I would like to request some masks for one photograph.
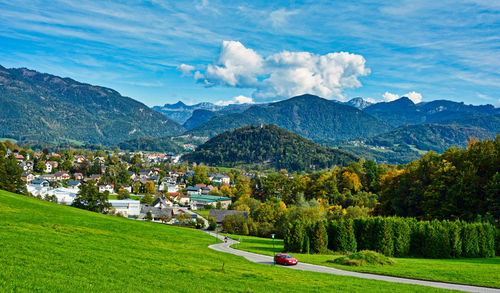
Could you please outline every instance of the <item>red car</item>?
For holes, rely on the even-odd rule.
[[[294,265],[298,264],[298,262],[295,258],[288,254],[276,254],[274,258],[275,262],[275,263],[285,265]]]

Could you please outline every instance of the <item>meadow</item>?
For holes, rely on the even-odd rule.
[[[348,266],[332,263],[328,261],[342,256],[339,254],[306,254],[292,253],[292,255],[302,262],[332,267],[346,270],[420,279],[438,281],[484,286],[500,288],[500,257],[488,258],[469,258],[447,259],[400,258],[392,258],[396,263],[392,265],[382,265]],[[228,235],[232,238],[241,242],[232,246],[234,248],[256,253],[273,256],[273,240],[269,238],[262,238],[250,236],[232,235]],[[283,239],[275,239],[275,253],[283,252]]]
[[[240,257],[211,250],[207,246],[216,242],[213,237],[196,230],[128,219],[94,213],[6,192],[0,190],[0,291],[29,292],[37,291],[46,292],[196,292],[282,292],[285,288],[289,292],[328,292],[340,290],[355,292],[389,292],[393,291],[432,292],[441,290],[433,288],[301,271],[252,263]]]

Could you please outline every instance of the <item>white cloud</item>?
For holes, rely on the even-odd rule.
[[[298,11],[287,11],[287,10],[283,8],[270,12],[269,18],[271,23],[271,24],[274,28],[278,28],[283,26],[287,24],[288,22],[288,17],[294,15],[298,13]]]
[[[190,65],[185,64],[181,64],[176,68],[177,70],[182,72],[182,75],[180,76],[190,76],[192,71],[196,68],[195,67]]]
[[[414,91],[407,93],[403,95],[399,95],[391,93],[386,91],[383,95],[383,99],[387,102],[393,101],[398,99],[402,97],[407,97],[411,100],[416,104],[421,102],[422,100],[422,96],[421,94]]]
[[[225,84],[231,86],[251,87],[258,83],[257,76],[262,73],[264,60],[261,56],[251,49],[245,48],[240,42],[230,41],[223,41],[221,52],[217,64],[219,65],[208,65],[205,75],[205,80],[212,84]]]
[[[399,99],[400,97],[400,96],[396,94],[392,94],[392,93],[386,91],[383,95],[383,99],[387,102],[393,101]]]
[[[413,91],[403,95],[409,98],[411,100],[416,104],[421,102],[422,100],[422,96],[421,94],[414,91]]]
[[[204,76],[200,73],[195,79],[210,85],[225,85],[246,88],[254,88],[253,98],[266,99],[277,97],[290,97],[306,93],[318,95],[326,98],[335,97],[342,97],[342,90],[346,88],[354,88],[362,86],[357,77],[368,75],[370,71],[365,65],[365,60],[362,56],[344,52],[322,55],[306,52],[291,52],[285,51],[271,55],[265,58],[254,51],[243,46],[240,42],[224,40],[219,58],[216,64],[208,65]]]
[[[235,97],[231,100],[227,101],[222,101],[222,100],[215,103],[216,105],[225,106],[232,104],[253,104],[255,103],[252,98],[241,95]]]
[[[372,98],[365,98],[364,100],[370,103],[374,103],[372,104],[377,103],[379,102]]]

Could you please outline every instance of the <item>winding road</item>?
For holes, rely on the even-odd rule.
[[[438,288],[463,291],[466,292],[493,292],[500,293],[500,289],[467,285],[430,281],[388,276],[373,274],[348,271],[323,266],[304,263],[300,263],[295,266],[283,266],[283,268],[317,272],[333,274],[337,275],[354,277],[377,280],[390,282],[410,284],[434,287]],[[230,246],[239,242],[232,239],[229,239],[227,243],[222,243],[210,245],[209,248],[214,250],[232,254],[242,256],[248,260],[253,262],[262,264],[273,265],[273,257],[230,248]],[[210,235],[223,240],[224,236],[211,232],[205,231]]]

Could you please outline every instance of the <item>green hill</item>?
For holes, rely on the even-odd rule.
[[[263,126],[246,126],[232,131],[228,131],[216,136],[197,148],[195,152],[190,153],[183,156],[184,160],[196,162],[202,162],[211,165],[230,167],[241,166],[264,166],[277,169],[286,169],[290,171],[298,171],[327,168],[336,165],[344,165],[351,161],[357,160],[357,157],[345,152],[333,149],[328,149],[320,146],[311,141],[291,132],[285,130],[273,125],[267,125]]]
[[[350,106],[344,105],[312,95],[302,95],[286,100],[262,106],[254,106],[243,112],[217,116],[187,132],[194,135],[211,137],[227,130],[247,125],[272,124],[296,133],[313,140],[330,141],[373,136],[390,130],[388,124],[377,119],[362,111]]]
[[[5,292],[283,292],[285,287],[287,292],[348,291],[368,290],[372,292],[402,291],[438,292],[432,288],[300,271],[251,263],[243,258],[211,250],[207,246],[216,240],[201,231],[103,215],[60,205],[6,192],[0,190],[0,291]]]
[[[64,78],[23,68],[19,69],[6,69],[0,65],[0,123],[0,137],[14,138],[24,142],[74,142],[112,145],[128,139],[147,136],[154,137],[163,137],[182,133],[185,128],[143,104],[130,98],[122,96],[112,89],[81,83],[69,78]]]

